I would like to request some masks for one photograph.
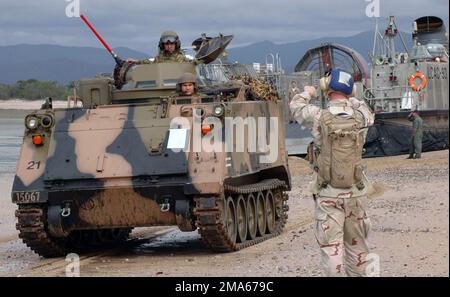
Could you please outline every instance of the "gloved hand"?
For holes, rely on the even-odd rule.
[[[304,89],[304,91],[308,93],[311,97],[312,98],[316,98],[317,96],[317,92],[315,87],[313,86],[305,86]]]
[[[127,61],[127,63],[132,64],[137,64],[138,62],[138,60],[132,58],[128,58]]]

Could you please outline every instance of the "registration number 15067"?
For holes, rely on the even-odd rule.
[[[15,199],[17,203],[28,203],[39,202],[40,198],[40,192],[34,191],[36,192],[16,192],[15,195]]]

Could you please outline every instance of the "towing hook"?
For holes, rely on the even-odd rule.
[[[68,202],[62,210],[61,215],[62,217],[66,217],[70,216],[71,212],[70,204]]]
[[[162,202],[159,206],[160,206],[160,210],[163,212],[165,212],[169,211],[170,207],[170,204],[168,199],[166,199],[163,204]]]

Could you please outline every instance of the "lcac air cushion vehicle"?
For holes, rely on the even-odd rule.
[[[281,232],[287,218],[287,192],[291,185],[284,140],[283,105],[278,101],[248,99],[249,87],[238,80],[201,89],[199,95],[180,97],[176,92],[176,80],[186,72],[195,73],[195,63],[159,63],[135,65],[120,63],[115,72],[115,79],[103,77],[80,81],[80,96],[84,107],[53,109],[49,103],[26,116],[24,137],[12,191],[12,201],[18,205],[17,213],[19,236],[27,246],[44,257],[51,257],[103,247],[126,240],[133,227],[176,225],[183,231],[198,230],[203,240],[212,250],[225,252],[238,250],[277,235]],[[231,36],[223,36],[205,41],[206,56],[200,48],[198,61],[216,51],[212,43],[229,44]],[[259,149],[261,143],[271,143],[265,150]],[[226,128],[229,121],[236,125],[231,129]],[[207,143],[217,145],[212,149],[207,149]],[[246,128],[238,126],[242,119]]]

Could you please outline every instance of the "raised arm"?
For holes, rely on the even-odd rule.
[[[293,97],[290,103],[290,109],[295,119],[298,123],[306,128],[312,129],[314,127],[314,123],[318,120],[320,116],[321,108],[309,103],[310,100],[316,95],[316,91],[314,87],[305,86],[304,92],[298,94]]]

